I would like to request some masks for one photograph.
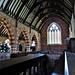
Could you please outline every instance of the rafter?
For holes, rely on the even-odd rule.
[[[4,28],[4,27],[3,25],[0,29],[0,34],[1,32]]]
[[[42,4],[42,2],[46,1],[44,0],[43,1],[36,3],[35,8],[38,4]],[[33,22],[34,20],[34,17],[30,25],[30,27]],[[65,11],[63,12],[69,17],[66,13]],[[33,9],[32,9],[28,14],[31,12],[32,12]],[[26,17],[24,21],[22,22],[26,22],[25,21],[27,17]],[[63,10],[62,8],[61,12]],[[37,16],[36,14],[35,16]],[[52,2],[52,1],[51,0],[51,2]],[[63,7],[64,7],[64,6],[63,5]],[[39,11],[40,11],[40,10],[39,9]],[[42,11],[42,10],[41,9],[41,11]],[[38,12],[37,11],[37,13],[38,13]],[[27,16],[28,16],[28,15],[27,14]]]
[[[3,11],[5,12],[10,2],[10,0],[8,0],[8,1]]]
[[[34,20],[40,11],[39,11],[41,6],[42,5],[40,5],[38,10],[34,17],[29,26],[31,27],[32,24]]]
[[[34,29],[37,25],[41,17],[42,19],[43,15],[43,11],[40,15],[40,16],[34,27]],[[45,8],[48,4],[48,1],[46,5]]]
[[[44,20],[42,21],[42,24],[39,26],[37,30],[40,32],[41,29],[40,29],[40,26],[42,28],[44,24],[43,24],[46,20],[49,19],[52,15],[56,15],[59,16],[62,20],[64,20],[64,22],[68,25],[71,23],[66,20],[65,18],[62,17],[62,16],[56,13],[56,14],[51,13],[52,15],[50,15],[50,17],[49,16],[44,18]],[[42,27],[41,26],[42,26]],[[40,29],[40,30],[39,29]]]
[[[36,22],[36,24],[35,23],[34,30],[37,25],[40,19],[41,20],[41,18],[48,14],[48,12],[47,13],[41,14],[37,22]],[[49,12],[50,13],[50,12]]]
[[[65,8],[71,12],[72,12],[72,9],[68,8],[64,3],[58,0],[47,0],[49,2],[58,4],[59,5],[60,5]],[[37,4],[35,8],[37,7],[37,5],[41,4],[46,1],[46,0],[42,0],[44,1],[37,2]]]
[[[21,6],[18,11],[18,12],[15,16],[16,20],[21,11],[24,6],[29,0],[23,0],[23,2]]]
[[[34,21],[37,16],[46,9],[52,9],[56,10],[56,11],[61,13],[65,15],[67,15],[67,19],[68,17],[70,22],[71,17],[70,19],[70,15],[69,17],[64,11],[62,11],[61,7],[60,9],[58,8],[47,7],[45,8],[40,9],[40,12],[37,13],[33,21]],[[40,14],[41,18],[43,17],[41,16]],[[36,26],[35,24],[35,26],[34,29]],[[61,11],[60,12],[60,10],[61,10]],[[64,13],[65,13],[66,14],[64,14]],[[64,17],[64,16],[63,15],[63,17]],[[38,20],[38,22],[39,22],[39,21]]]
[[[23,22],[24,23],[29,15],[32,11],[36,5],[36,0],[35,1],[33,5],[30,9]]]
[[[5,8],[3,9],[5,10],[1,9],[7,14],[12,17],[16,19],[17,20],[18,20],[24,24],[29,26],[31,28],[32,27],[34,29],[39,31],[39,30],[42,26],[42,24],[40,26],[40,20],[42,20],[42,23],[48,18],[47,15],[49,14],[53,14],[51,13],[56,14],[62,17],[63,20],[65,17],[65,20],[67,24],[70,23],[71,19],[71,15],[73,11],[74,12],[73,6],[73,2],[70,0],[69,1],[65,0],[40,0],[36,1],[38,0],[32,0],[34,1],[30,0],[31,1],[27,0],[15,0],[17,1],[13,0],[8,0],[8,1]],[[3,0],[2,9],[4,5],[5,0]],[[35,18],[39,17],[38,18],[38,19]],[[29,6],[27,5],[29,4]],[[12,3],[13,2],[15,3]],[[27,3],[28,1],[28,4]],[[34,22],[35,21],[37,22]]]

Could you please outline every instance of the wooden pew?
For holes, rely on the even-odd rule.
[[[20,73],[24,73],[22,74],[26,75],[28,69],[29,69],[28,73],[30,74],[28,75],[37,75],[35,74],[40,75],[47,75],[46,66],[46,62],[47,58],[45,54],[39,54],[41,53],[37,54],[28,54],[27,56],[23,56],[16,58],[12,58],[8,60],[0,61],[0,74],[3,75],[19,75]],[[33,67],[33,72],[32,70]],[[36,68],[38,69],[35,69]]]

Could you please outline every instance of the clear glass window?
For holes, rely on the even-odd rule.
[[[61,44],[61,29],[58,25],[58,24],[54,22],[52,23],[51,23],[47,30],[47,44]]]

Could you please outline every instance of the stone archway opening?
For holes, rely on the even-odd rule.
[[[32,40],[31,47],[32,51],[36,51],[37,49],[37,39],[35,35],[33,35],[32,39],[31,42]]]
[[[26,48],[25,39],[23,32],[21,32],[18,38],[19,51],[20,52],[26,52]]]
[[[19,36],[18,37],[18,45],[21,44],[22,46],[22,52],[30,52],[30,48],[28,36],[26,31],[21,31]]]
[[[13,38],[12,40],[13,37],[10,26],[8,26],[8,23],[5,18],[1,18],[0,21],[0,38],[2,38],[2,40],[0,40],[2,42],[4,42],[8,44],[10,48],[10,54],[12,52],[14,47],[13,46],[13,40],[12,42]],[[8,42],[8,40],[9,40],[9,41]]]

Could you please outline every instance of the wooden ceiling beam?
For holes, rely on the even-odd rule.
[[[44,0],[36,3],[38,4],[34,7],[36,8],[39,4],[43,4],[42,3],[47,1],[48,2],[55,3],[59,5],[60,5],[65,8],[71,12],[72,12],[72,9],[71,9],[64,4],[64,2],[62,2],[59,0]]]
[[[35,29],[39,21],[40,19],[41,21],[41,17],[42,18],[49,13],[51,12],[47,12],[47,13],[42,14],[44,13],[40,14],[40,16],[34,27],[34,29]]]
[[[4,27],[3,25],[0,29],[0,34],[1,32],[4,28]]]
[[[24,6],[29,0],[23,0],[23,2],[21,6],[18,11],[18,12],[15,16],[16,20],[21,11]]]
[[[10,2],[10,0],[8,0],[8,1],[3,11],[5,12]]]
[[[64,18],[60,15],[59,14],[56,14],[55,13],[53,14],[53,13],[49,13],[52,14],[51,16],[53,15],[57,15],[58,16],[61,17],[62,20],[64,20],[64,21],[68,26],[70,23],[69,21],[67,21],[65,17]],[[51,18],[48,16],[48,17],[44,18],[44,20],[42,22],[43,23],[49,18]],[[42,24],[40,25],[37,30],[40,32],[39,28],[40,29],[40,26],[42,28],[44,24],[43,25]],[[41,26],[42,26],[42,27]]]
[[[32,24],[34,20],[40,11],[39,11],[41,6],[42,5],[40,5],[38,10],[34,17],[29,26],[31,27]]]
[[[43,12],[40,14],[40,16],[34,27],[34,29],[37,25],[39,21],[39,19],[40,21],[43,16],[44,15]],[[48,1],[46,5],[45,8],[48,4]],[[46,13],[45,12],[45,14],[46,14]]]
[[[43,8],[39,10],[40,12],[39,11],[33,20],[33,22],[35,19],[40,13],[43,12],[45,9],[55,9],[57,11],[63,14],[64,15],[66,14],[67,16],[68,16],[69,20],[71,19],[70,16],[67,15],[64,11],[62,11],[62,8],[60,12],[60,9],[57,10],[56,8],[50,8],[51,7]],[[40,18],[42,18],[42,16],[40,15],[41,16]],[[34,28],[37,26],[35,25]],[[62,12],[61,11],[62,11]],[[65,14],[64,13],[65,13]],[[64,16],[63,16],[64,17]],[[39,21],[38,21],[39,22]]]
[[[29,15],[33,10],[36,5],[36,0],[35,1],[33,5],[26,16],[23,22],[24,23]]]

